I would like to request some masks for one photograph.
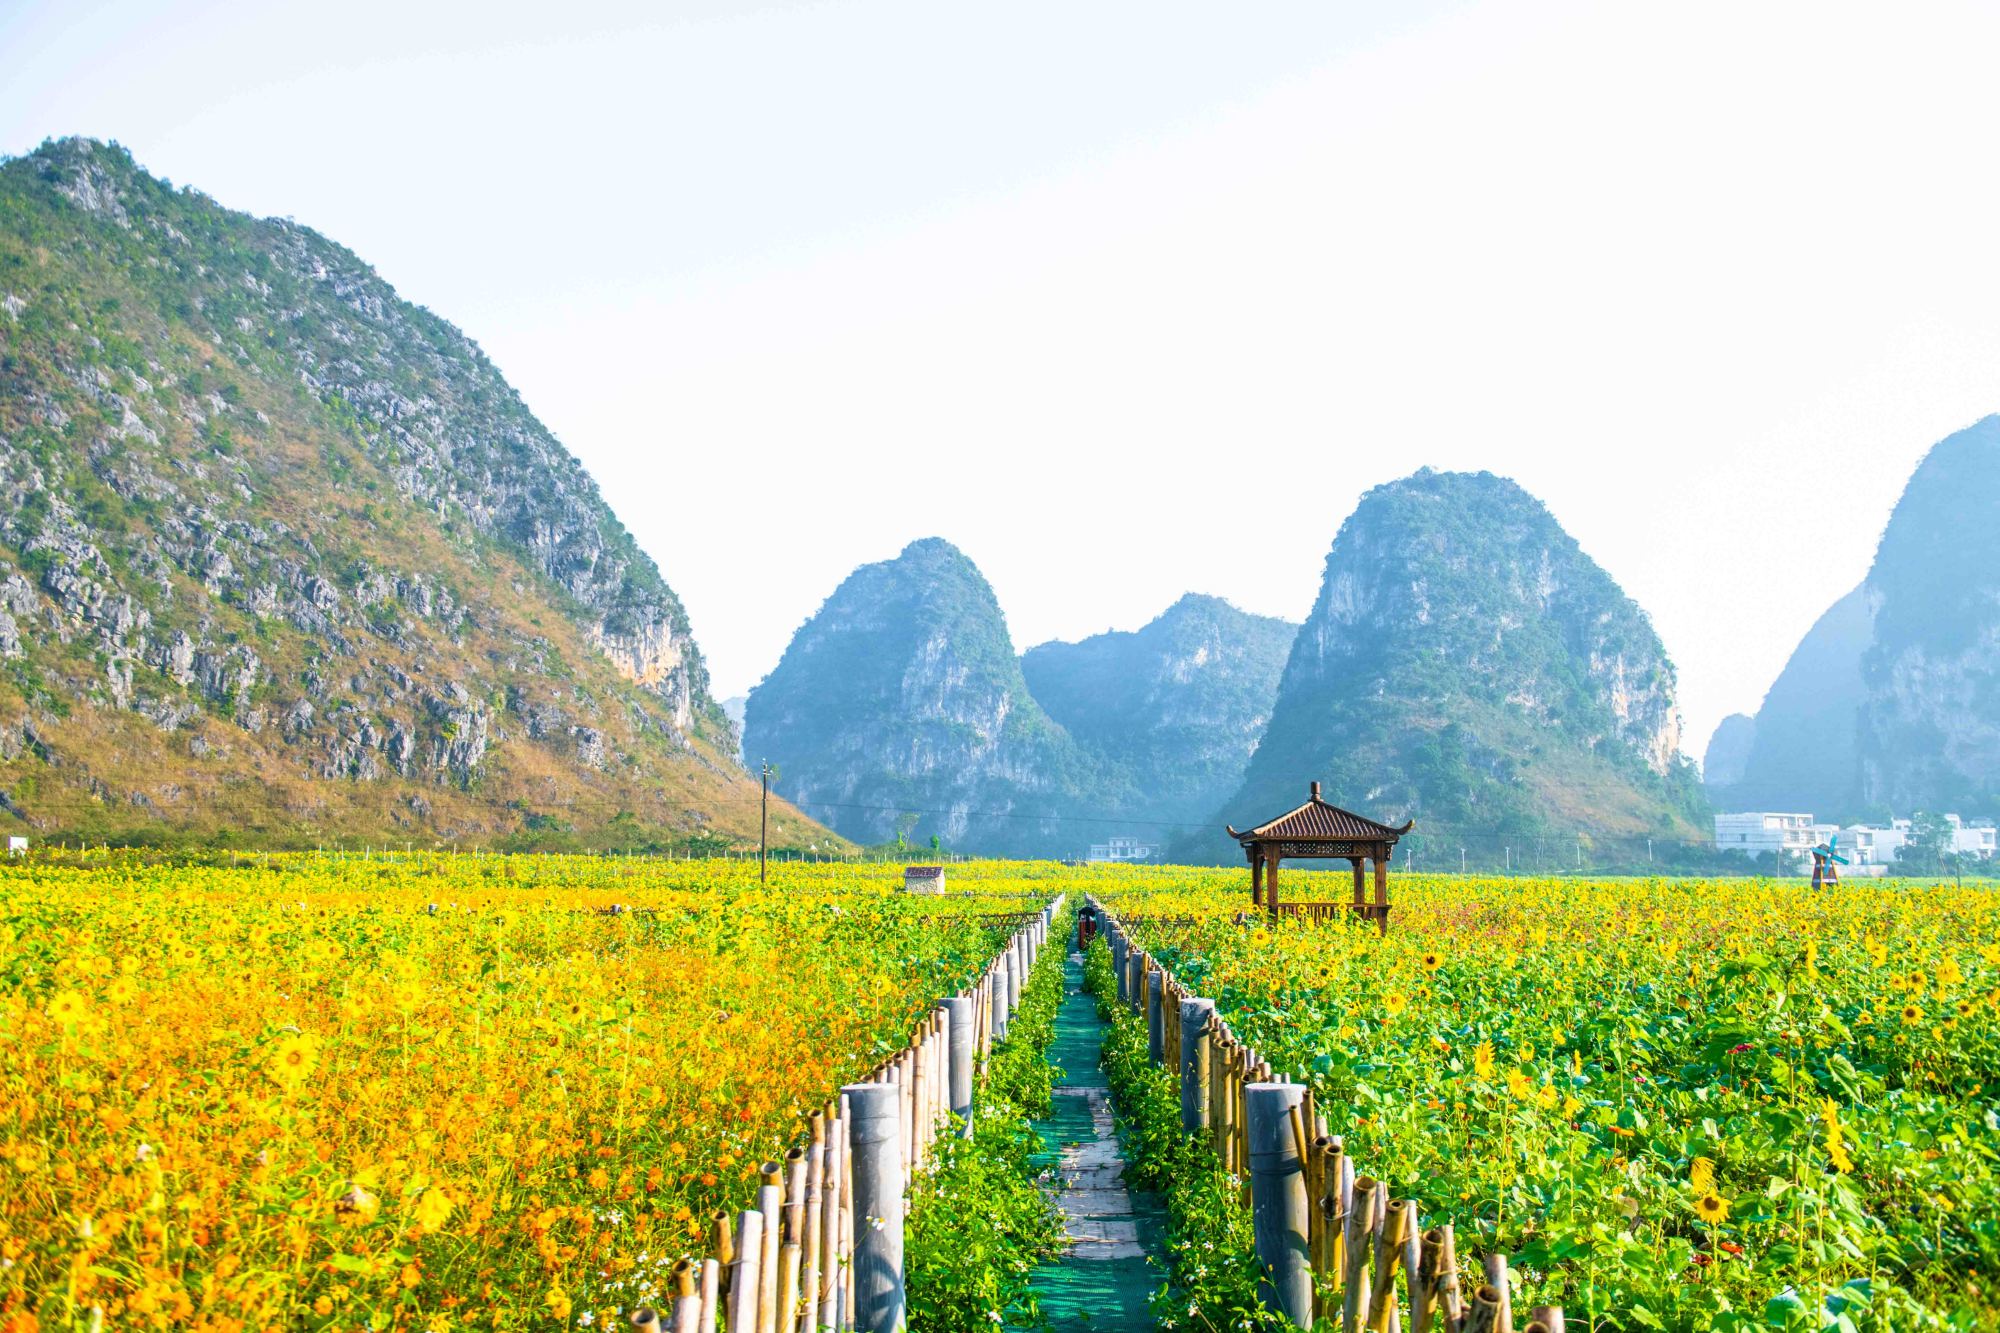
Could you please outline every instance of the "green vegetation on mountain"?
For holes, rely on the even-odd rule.
[[[1133,832],[1156,835],[1180,825],[1204,822],[1236,788],[1266,722],[1297,626],[1282,619],[1246,614],[1218,597],[1188,594],[1139,631],[1103,633],[1074,643],[1050,642],[1031,649],[1021,658],[1027,684],[1037,702],[1084,747],[1108,767],[1127,773],[1135,792]]]
[[[768,759],[780,770],[775,789],[846,836],[866,842],[937,837],[952,847],[996,855],[1075,854],[1091,832],[1065,821],[1085,799],[1120,808],[1126,795],[1031,696],[996,597],[976,566],[950,543],[934,538],[911,543],[895,559],[863,566],[848,577],[795,635],[777,668],[748,696],[744,752],[753,764]]]
[[[618,844],[755,836],[756,788],[740,770],[681,604],[569,455],[466,336],[403,300],[349,251],[290,221],[251,218],[146,174],[118,147],[66,139],[0,165],[0,825],[52,835],[297,842],[340,837],[415,840],[537,838]],[[779,811],[782,839],[820,836],[811,823]]]
[[[1891,515],[1865,585],[1873,606],[1873,641],[1861,663],[1865,690],[1859,738],[1860,782],[1863,798],[1872,808],[1952,810],[1967,816],[2000,814],[2000,416],[1990,416],[1938,443],[1919,465]]]
[[[1298,805],[1308,780],[1320,779],[1330,801],[1384,819],[1415,818],[1430,833],[1463,839],[1474,859],[1483,859],[1508,836],[1694,834],[1705,810],[1693,769],[1680,755],[1673,669],[1646,615],[1567,535],[1540,502],[1509,480],[1490,475],[1425,471],[1368,492],[1335,538],[1316,605],[1294,642],[1265,733],[1240,789],[1220,813],[1240,827]],[[1179,845],[1188,856],[1217,856],[1212,839]]]

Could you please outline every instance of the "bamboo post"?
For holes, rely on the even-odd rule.
[[[1179,1049],[1182,1128],[1192,1135],[1206,1132],[1209,1121],[1209,1097],[1211,1025],[1215,1009],[1214,1000],[1205,998],[1188,998],[1179,1003]]]
[[[795,1146],[786,1155],[786,1177],[783,1233],[780,1254],[780,1280],[779,1333],[795,1333],[798,1322],[809,1214],[807,1202],[809,1187],[808,1149]],[[788,1247],[792,1256],[788,1268],[784,1255]]]
[[[762,1214],[754,1209],[744,1211],[739,1215],[735,1243],[736,1258],[730,1282],[729,1333],[747,1333],[759,1327],[759,1308],[764,1221]]]
[[[1469,1305],[1463,1327],[1466,1333],[1506,1333],[1500,1292],[1489,1283],[1480,1286],[1475,1292]]]
[[[975,1005],[971,997],[955,996],[943,1001],[949,1025],[949,1098],[951,1111],[962,1119],[964,1135],[970,1136],[972,1114]]]
[[[722,1300],[720,1289],[722,1267],[716,1259],[710,1258],[703,1261],[701,1268],[701,1283],[699,1299],[699,1316],[698,1333],[716,1333],[718,1317]]]
[[[1497,1325],[1501,1333],[1513,1333],[1511,1305],[1511,1287],[1507,1257],[1501,1254],[1489,1253],[1483,1258],[1483,1269],[1487,1284],[1493,1287],[1498,1295]]]
[[[641,1307],[630,1314],[628,1322],[635,1333],[663,1333],[662,1326],[655,1311],[649,1307]]]
[[[1565,1333],[1565,1321],[1562,1307],[1541,1306],[1534,1308],[1526,1333]]]
[[[1383,1216],[1382,1228],[1376,1239],[1372,1285],[1367,1324],[1370,1333],[1389,1333],[1396,1313],[1395,1275],[1404,1253],[1408,1213],[1400,1203],[1390,1203],[1386,1201],[1387,1184],[1380,1184],[1376,1193]]]
[[[1402,1214],[1399,1231],[1394,1224],[1390,1229],[1396,1231],[1401,1248],[1399,1263],[1402,1269],[1410,1303],[1414,1307],[1419,1298],[1418,1285],[1422,1246],[1422,1233],[1419,1209],[1415,1200],[1404,1200],[1398,1205]]]
[[[1344,1223],[1343,1307],[1342,1326],[1345,1333],[1359,1333],[1369,1309],[1370,1291],[1369,1263],[1375,1231],[1377,1181],[1367,1176],[1359,1176],[1354,1183]]]
[[[820,1250],[819,1298],[818,1325],[822,1328],[838,1327],[839,1293],[842,1280],[841,1268],[842,1206],[844,1190],[843,1171],[846,1128],[843,1120],[837,1116],[827,1117],[827,1140],[824,1146],[825,1164],[822,1173],[822,1197],[821,1201],[823,1234]]]
[[[721,1294],[727,1296],[731,1293],[736,1253],[735,1237],[729,1214],[725,1211],[718,1211],[713,1215],[712,1250],[720,1268]]]
[[[823,1220],[826,1146],[826,1116],[816,1109],[808,1116],[809,1140],[806,1155],[806,1181],[804,1195],[801,1286],[806,1307],[804,1322],[809,1333],[817,1327],[817,1307],[824,1226]]]
[[[862,1333],[901,1333],[905,1318],[903,1173],[901,1155],[897,1145],[898,1121],[897,1093],[882,1084],[856,1084],[843,1089],[854,1112],[849,1138],[854,1170],[854,1220],[856,1239],[854,1262],[854,1327]]]
[[[1249,1159],[1254,1243],[1261,1273],[1259,1296],[1262,1303],[1300,1329],[1310,1328],[1313,1319],[1311,1274],[1307,1259],[1307,1200],[1294,1117],[1302,1090],[1295,1085],[1259,1082],[1246,1089],[1250,1137]]]
[[[1148,1035],[1148,1058],[1155,1066],[1165,1062],[1165,1048],[1164,1007],[1163,1001],[1164,981],[1163,973],[1154,969],[1149,969],[1146,976],[1146,1012]]]
[[[760,1280],[757,1333],[777,1333],[779,1281],[777,1257],[782,1242],[781,1225],[784,1203],[781,1165],[776,1162],[767,1162],[760,1169],[761,1184],[758,1194],[758,1210],[764,1219],[759,1264]]]
[[[1010,1012],[1007,1002],[1007,990],[1008,956],[1003,953],[996,963],[991,975],[990,986],[991,990],[992,1034],[994,1041],[1004,1040],[1007,1036]]]
[[[676,1304],[692,1298],[698,1298],[698,1267],[692,1259],[683,1258],[676,1262],[670,1273],[673,1284]],[[676,1310],[676,1323],[678,1323],[678,1310]]]

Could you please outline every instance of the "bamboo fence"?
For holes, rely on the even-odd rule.
[[[780,1160],[763,1164],[755,1208],[713,1215],[708,1255],[699,1261],[683,1260],[672,1270],[673,1292],[661,1309],[642,1308],[629,1315],[630,1326],[645,1333],[840,1333],[853,1329],[876,1333],[857,1320],[855,1264],[857,1241],[849,1097],[843,1092],[809,1115],[807,1136]],[[949,1021],[940,1000],[906,1046],[877,1065],[862,1083],[893,1084],[901,1090],[900,1139],[904,1188],[933,1162],[951,1107],[951,1054]],[[974,1057],[983,1062],[1018,998],[1022,979],[1047,938],[1064,899],[1060,896],[1024,922],[960,998],[973,1001]]]
[[[1451,1224],[1423,1227],[1415,1201],[1390,1199],[1387,1185],[1359,1171],[1339,1136],[1331,1135],[1308,1084],[1291,1116],[1293,1146],[1307,1191],[1305,1250],[1312,1273],[1312,1321],[1334,1321],[1346,1333],[1514,1333],[1507,1258],[1486,1255],[1478,1267],[1482,1279],[1465,1292]],[[1123,923],[1093,896],[1118,976],[1120,998],[1162,1031],[1156,1061],[1180,1067],[1181,1080],[1198,1088],[1201,1129],[1225,1170],[1243,1180],[1243,1202],[1250,1205],[1250,1141],[1246,1091],[1252,1083],[1301,1084],[1276,1072],[1258,1052],[1237,1037],[1217,1010],[1197,1037],[1198,1065],[1182,1064],[1181,1000],[1200,999],[1150,954],[1134,945]],[[1564,1319],[1560,1306],[1532,1309],[1524,1333],[1564,1333]],[[1268,1270],[1274,1259],[1260,1254]]]

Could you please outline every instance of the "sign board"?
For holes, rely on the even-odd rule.
[[[29,841],[27,837],[10,835],[7,840],[7,849],[10,856],[20,856],[25,854],[28,849]]]
[[[942,894],[945,889],[945,879],[944,866],[906,866],[904,881],[905,891],[913,893]]]

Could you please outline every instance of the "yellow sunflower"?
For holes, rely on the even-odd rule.
[[[87,1006],[82,996],[74,990],[63,990],[55,994],[48,1003],[47,1012],[50,1018],[58,1024],[68,1025],[80,1022],[87,1014]]]
[[[1710,1191],[1702,1196],[1695,1204],[1696,1212],[1704,1222],[1714,1226],[1727,1220],[1730,1205],[1729,1201]]]
[[[318,1044],[314,1038],[301,1034],[290,1034],[280,1041],[268,1061],[267,1068],[270,1075],[277,1082],[288,1085],[295,1084],[309,1075],[317,1064]]]

